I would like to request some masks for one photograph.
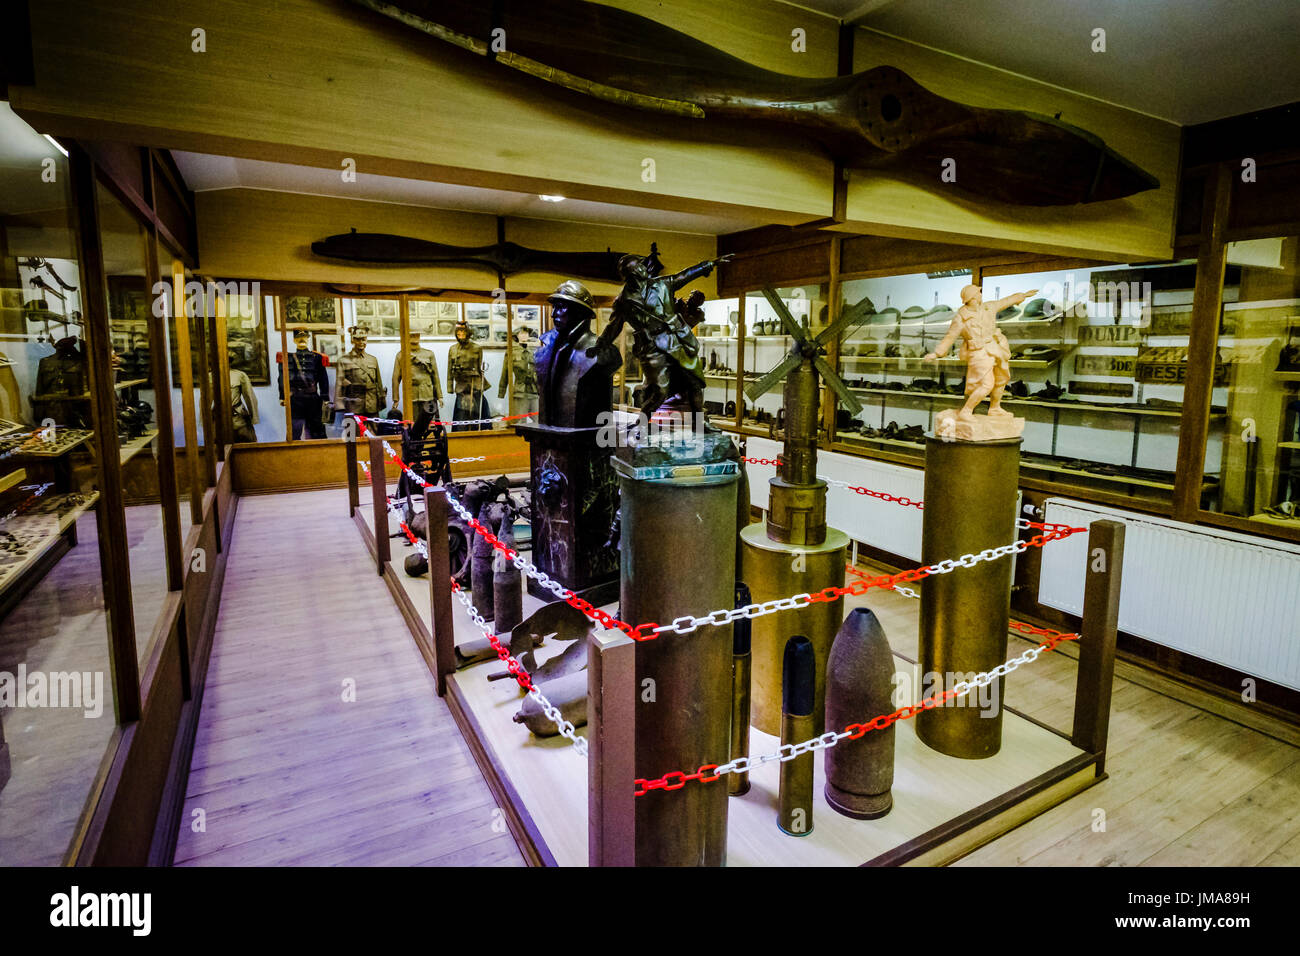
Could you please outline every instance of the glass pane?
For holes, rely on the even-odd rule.
[[[154,412],[160,401],[171,401],[171,397],[156,388],[152,376],[153,348],[166,348],[166,342],[153,342],[148,318],[156,303],[165,305],[170,315],[172,301],[170,289],[156,298],[148,286],[146,267],[148,251],[144,230],[119,200],[101,186],[97,186],[102,242],[108,286],[110,330],[115,348],[122,346],[115,382],[118,404],[118,436],[125,503],[131,589],[137,653],[142,666],[151,649],[151,638],[168,590],[158,462],[159,444]],[[181,507],[183,535],[188,519],[188,507]]]
[[[704,408],[707,415],[718,418],[724,423],[734,424],[740,399],[738,389],[739,310],[740,302],[738,298],[707,300],[702,305],[705,317],[694,329],[699,343],[707,384],[704,394]]]
[[[60,864],[114,728],[114,705],[97,534],[98,494],[93,473],[100,443],[91,430],[87,357],[82,339],[83,284],[69,206],[68,165],[62,153],[0,103],[0,866]]]
[[[408,301],[409,332],[406,351],[409,355],[411,380],[409,391],[411,420],[419,420],[423,414],[435,420],[441,420],[446,402],[442,372],[446,367],[447,351],[454,339],[454,330],[461,316],[460,302],[413,300]],[[408,389],[404,387],[403,355],[399,350],[394,357],[390,367],[382,370],[387,374],[391,373],[390,404],[396,417],[407,418],[405,407]]]
[[[1300,237],[1292,236],[1229,243],[1212,403],[1212,413],[1205,465],[1206,476],[1219,476],[1220,482],[1207,481],[1202,504],[1206,509],[1300,530]]]
[[[789,354],[794,342],[780,316],[759,289],[746,293],[745,302],[744,384],[746,389],[777,367]],[[828,285],[779,288],[775,291],[789,316],[812,337],[826,328],[829,312]],[[785,419],[783,379],[773,383],[763,394],[751,400],[744,396],[744,420],[746,424],[779,429],[783,427]],[[812,399],[820,404],[820,393]]]
[[[955,275],[918,274],[850,280],[841,283],[841,315],[852,309],[857,318],[840,331],[839,366],[843,380],[864,408],[856,415],[840,405],[836,414],[837,440],[853,445],[907,455],[923,455],[924,435],[933,430],[935,413],[960,405],[966,364],[956,357],[957,347],[937,362],[926,362],[923,356],[935,349],[949,330],[963,287],[971,282],[968,272]]]
[[[1036,289],[1028,301],[1007,308],[999,323],[1011,346],[1011,380],[1005,401],[1009,410],[1027,419],[1021,464],[1028,474],[1160,503],[1170,502],[1174,484],[1195,272],[1194,262],[1147,266],[1119,266],[987,278],[983,288],[988,299]]]
[[[513,305],[512,314],[511,336],[497,390],[497,400],[508,401],[507,405],[499,409],[499,413],[514,416],[534,414],[538,411],[538,385],[535,366],[535,354],[540,340],[542,307],[538,305]]]
[[[271,379],[270,356],[279,352],[278,335],[265,317],[274,309],[274,298],[252,294],[228,295],[226,302],[226,344],[229,367],[230,394],[234,442],[283,441],[285,437],[285,423]],[[277,338],[273,347],[270,336],[274,333]]]
[[[334,407],[334,392],[338,368],[331,377],[331,366],[341,362],[352,370],[347,388],[360,387],[364,393],[365,409],[355,408],[363,414],[378,417],[387,414],[379,360],[362,350],[353,361],[338,354],[338,337],[342,300],[331,297],[291,296],[280,297],[272,335],[274,342],[277,408],[283,420],[287,393],[291,440],[318,440],[337,436],[341,423]],[[368,342],[369,326],[363,325],[353,335],[357,343]],[[318,336],[322,344],[335,352],[335,363],[317,343]],[[395,350],[395,336],[389,335],[391,341]]]

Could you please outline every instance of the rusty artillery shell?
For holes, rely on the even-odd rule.
[[[801,742],[815,735],[814,703],[815,697],[815,653],[812,643],[802,636],[793,636],[786,644],[783,663],[782,745]],[[807,836],[813,830],[813,794],[814,760],[811,752],[780,764],[778,826],[789,836]]]
[[[521,571],[501,551],[494,549],[492,584],[495,630],[502,635],[508,633],[523,620]],[[502,518],[497,536],[508,548],[515,548],[513,532],[513,518],[508,513]]]
[[[588,676],[585,670],[564,676],[537,686],[539,690],[560,712],[562,717],[578,727],[587,724]],[[557,736],[558,732],[556,724],[548,718],[534,699],[530,697],[523,699],[521,708],[512,718],[514,722],[524,724],[530,732],[539,737]]]
[[[732,707],[730,760],[747,755],[749,747],[751,674],[751,622],[743,618],[733,623]],[[748,772],[731,774],[728,779],[728,794],[733,795],[742,795],[750,789]],[[749,590],[743,583],[737,582],[735,592],[735,605],[738,609],[752,603]]]
[[[485,620],[491,622],[494,618],[493,570],[493,547],[482,534],[475,533],[471,554],[471,594],[473,603]],[[482,508],[476,519],[485,527],[494,528],[499,524],[501,513],[498,505],[489,503]]]
[[[881,625],[871,610],[856,607],[848,616],[835,639],[828,664],[825,727],[839,731],[849,724],[863,721],[894,710],[891,700],[895,669],[892,653]],[[869,731],[858,740],[846,739],[826,751],[824,794],[829,805],[840,814],[858,819],[873,819],[886,815],[892,807],[892,786],[894,774],[895,727]]]

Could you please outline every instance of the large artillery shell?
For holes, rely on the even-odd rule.
[[[849,613],[834,642],[828,664],[825,721],[826,729],[839,731],[851,723],[862,723],[894,709],[891,700],[895,669],[892,653],[883,630],[872,611],[858,607]],[[892,786],[894,774],[895,730],[893,726],[868,732],[857,740],[846,739],[826,751],[826,801],[836,812],[858,819],[873,819],[887,814],[892,807]]]
[[[981,442],[930,438],[926,444],[925,497],[921,557],[925,565],[1006,545],[1015,540],[1020,438]],[[949,574],[929,576],[921,585],[918,667],[922,698],[937,697],[955,684],[994,669],[1006,659],[1013,565],[1008,556]],[[1004,678],[1000,677],[976,692],[921,712],[915,718],[916,736],[939,753],[965,758],[986,758],[998,753],[1001,743]]]
[[[573,723],[575,728],[587,724],[588,676],[585,670],[538,685],[539,690],[560,712],[563,718]],[[513,718],[514,722],[524,724],[535,736],[546,737],[558,735],[558,729],[555,723],[546,716],[533,698],[529,697],[524,700],[520,710]]]
[[[471,556],[471,592],[473,603],[486,622],[494,620],[493,561],[494,548],[481,533],[475,533]],[[501,507],[495,504],[486,504],[480,512],[477,519],[485,528],[496,528],[501,518]]]
[[[733,624],[733,637],[731,746],[729,757],[732,761],[748,754],[749,744],[751,680],[751,620],[742,618]],[[749,791],[750,785],[748,772],[730,774],[728,780],[728,791],[730,795],[740,795]],[[752,603],[749,590],[743,583],[737,582],[735,592],[735,607],[744,607]]]
[[[815,652],[812,643],[802,636],[790,637],[785,647],[783,661],[782,745],[797,743],[815,736],[813,712],[815,696]],[[810,752],[780,764],[778,825],[783,832],[793,836],[807,836],[813,830],[813,791],[814,755]]]
[[[494,555],[492,585],[496,632],[506,634],[521,622],[523,617],[521,572],[503,552],[497,550]],[[514,549],[515,543],[512,530],[513,518],[507,513],[501,521],[497,536],[507,547]]]

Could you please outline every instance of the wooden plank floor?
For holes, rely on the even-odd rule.
[[[432,677],[346,511],[343,492],[324,491],[242,498],[237,515],[175,858],[177,865],[524,865],[521,855],[446,705],[436,696]],[[355,687],[355,701],[344,700],[347,687]]]

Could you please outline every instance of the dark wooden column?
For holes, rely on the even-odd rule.
[[[1201,493],[1219,327],[1226,258],[1225,230],[1228,220],[1232,170],[1222,163],[1207,179],[1203,205],[1205,221],[1198,257],[1188,349],[1188,360],[1181,420],[1174,495],[1174,518],[1192,523],[1197,519],[1201,505]]]
[[[382,576],[386,566],[390,560],[390,534],[388,521],[386,472],[385,463],[385,446],[382,438],[371,436],[369,440],[369,459],[373,511],[373,526],[377,567],[377,573]]]
[[[1083,750],[1101,755],[1097,765],[1097,774],[1103,773],[1111,704],[1122,573],[1125,525],[1108,519],[1091,523],[1087,548],[1084,601],[1080,638],[1072,743]]]
[[[425,488],[425,496],[428,558],[433,641],[438,696],[445,696],[447,677],[455,671],[455,641],[452,602],[448,526],[448,506],[445,488]]]
[[[121,478],[113,368],[111,368],[107,284],[100,234],[94,163],[79,146],[71,143],[69,165],[78,238],[83,295],[84,335],[92,395],[91,410],[96,443],[96,479],[100,495],[96,510],[100,560],[108,622],[109,652],[116,718],[119,724],[135,722],[140,718],[140,686],[135,637],[123,489]]]
[[[635,642],[619,631],[596,631],[588,637],[588,772],[589,780],[588,837],[590,866],[635,866],[635,709],[636,703]]]

